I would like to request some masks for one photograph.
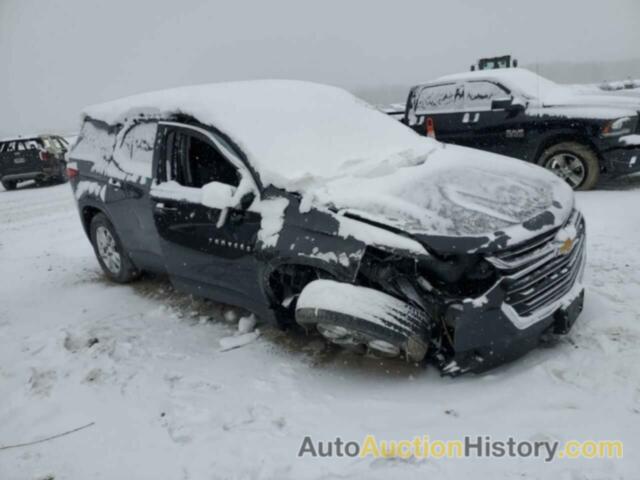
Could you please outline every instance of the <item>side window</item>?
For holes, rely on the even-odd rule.
[[[26,149],[24,142],[17,142],[17,150],[20,151],[25,151]]]
[[[215,181],[237,187],[240,181],[239,173],[233,164],[213,145],[202,137],[177,130],[173,130],[168,133],[166,140],[167,144],[166,175],[167,180],[173,180],[184,186],[198,188]]]
[[[86,160],[94,163],[96,167],[99,165],[98,171],[103,171],[111,157],[113,153],[116,137],[112,130],[105,125],[90,119],[85,119],[71,154],[71,158],[75,160]]]
[[[496,84],[484,81],[480,81],[476,82],[468,82],[465,87],[465,110],[490,110],[492,101],[495,99],[503,98],[509,96],[508,92]]]
[[[462,108],[464,93],[464,89],[463,85],[455,84],[446,84],[427,87],[423,89],[420,93],[416,103],[415,110],[415,114],[431,113],[453,111]]]
[[[152,167],[154,148],[157,130],[157,122],[146,122],[137,124],[127,130],[122,138],[118,140],[117,146],[114,152],[114,159],[125,172],[146,177],[152,177]]]
[[[3,143],[0,143],[0,153],[4,152],[5,146],[7,144]]]
[[[6,150],[7,152],[11,152],[15,151],[15,142],[9,142],[7,145]]]
[[[26,146],[27,149],[30,150],[38,149],[39,147],[37,140],[29,140],[25,142]]]

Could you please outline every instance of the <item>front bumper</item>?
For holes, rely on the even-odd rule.
[[[463,303],[463,308],[457,311],[454,338],[454,354],[440,365],[444,374],[455,375],[470,371],[480,373],[522,356],[539,345],[545,334],[564,334],[568,332],[583,308],[584,289],[581,283],[575,283],[574,288],[550,309],[546,309],[535,317],[535,321],[524,319],[530,325],[520,329],[513,321],[513,311],[504,301],[504,291],[497,288],[485,297],[487,303],[484,308],[479,308],[470,303]]]
[[[35,170],[19,171],[10,171],[10,172],[0,176],[3,181],[18,181],[16,182],[31,180],[44,180],[60,176],[62,171],[63,165],[61,161],[51,161],[46,164],[42,165],[39,169]]]
[[[450,304],[444,318],[445,322],[452,330],[453,354],[442,361],[441,366],[444,374],[456,374],[468,371],[480,372],[521,356],[538,345],[542,337],[548,333],[562,334],[567,333],[582,309],[584,294],[582,280],[586,262],[586,227],[581,214],[575,209],[565,224],[559,230],[546,233],[524,244],[487,258],[500,272],[500,278],[484,295]]]
[[[627,147],[614,148],[609,150],[603,151],[601,155],[604,161],[607,173],[614,175],[621,175],[633,173],[640,171],[640,146],[631,146]]]

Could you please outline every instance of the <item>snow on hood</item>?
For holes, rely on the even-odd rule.
[[[539,228],[546,230],[560,225],[569,215],[573,207],[573,192],[567,184],[554,175],[538,166],[510,158],[462,147],[448,145],[435,148],[424,162],[391,170],[347,175],[316,186],[304,188],[302,208],[323,205],[350,212],[370,220],[379,222],[418,236],[483,237],[489,241],[504,233],[509,237],[509,244],[516,243],[541,232],[531,232]],[[550,215],[544,225],[526,228],[522,225],[544,214]]]
[[[179,113],[190,114],[204,124],[215,126],[234,140],[247,156],[264,186],[273,185],[284,188],[322,177],[330,178],[342,175],[345,169],[357,169],[412,161],[434,148],[435,142],[426,139],[342,89],[313,83],[285,80],[260,80],[202,85],[142,94],[87,108],[82,115],[111,124],[121,123],[141,113],[163,116]]]

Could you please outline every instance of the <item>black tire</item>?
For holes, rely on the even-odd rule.
[[[96,256],[101,267],[106,276],[113,281],[119,283],[128,283],[139,277],[141,272],[136,268],[123,246],[117,233],[114,227],[107,217],[103,213],[98,213],[92,218],[90,226],[90,237]],[[113,242],[112,247],[108,254],[104,246],[104,238],[106,238],[107,232]],[[119,260],[117,263],[113,254],[117,254]]]
[[[60,164],[60,172],[59,176],[55,178],[55,181],[62,184],[67,182],[68,178],[66,168],[66,161],[62,161]]]
[[[1,183],[5,190],[9,191],[14,190],[15,190],[17,186],[17,182],[15,181],[6,180],[5,182],[4,179]]]
[[[386,349],[395,357],[403,351],[408,360],[420,362],[427,353],[431,329],[430,319],[424,311],[380,291],[364,287],[328,280],[314,280],[303,289],[296,306],[296,320],[301,326],[317,328],[323,336],[332,342],[347,348],[360,350],[384,343]],[[344,302],[343,298],[348,298],[348,303]]]
[[[600,174],[600,165],[596,153],[589,147],[583,144],[576,142],[562,142],[547,148],[540,156],[537,163],[547,169],[557,174],[557,170],[553,166],[554,159],[564,154],[569,158],[574,158],[578,160],[582,170],[578,167],[578,172],[582,172],[580,182],[572,181],[559,174],[574,190],[590,190],[594,188],[598,182]]]

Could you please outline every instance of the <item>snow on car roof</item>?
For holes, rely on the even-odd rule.
[[[435,80],[427,83],[437,83],[455,81],[490,80],[501,83],[508,87],[516,89],[530,97],[539,98],[552,94],[556,94],[559,90],[563,90],[562,86],[535,73],[526,69],[520,68],[507,68],[503,69],[499,69],[472,71],[442,76]]]
[[[161,116],[179,113],[191,115],[204,124],[214,126],[234,140],[247,156],[265,186],[271,184],[285,188],[293,188],[315,180],[340,177],[348,172],[367,171],[377,168],[396,167],[422,160],[437,146],[436,142],[420,136],[400,123],[342,89],[308,82],[285,80],[259,80],[199,85],[136,95],[111,102],[86,108],[82,115],[111,124],[117,124],[142,112]]]

